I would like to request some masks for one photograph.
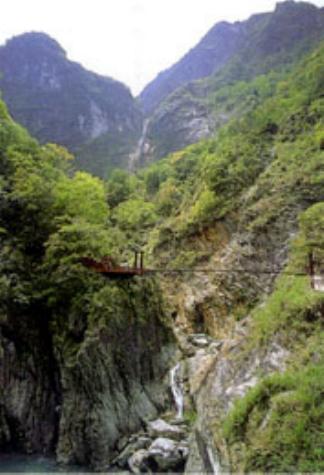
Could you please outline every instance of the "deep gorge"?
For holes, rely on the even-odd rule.
[[[324,86],[323,9],[307,3],[290,1],[279,3],[274,12],[256,15],[243,22],[217,24],[185,57],[151,83],[136,102],[124,85],[90,72],[68,59],[60,45],[45,34],[29,33],[15,38],[0,48],[0,85],[5,102],[0,101],[0,472],[9,467],[51,470],[135,473],[306,473],[323,471],[324,294],[311,285],[309,255],[313,260],[315,276],[323,276],[324,222]],[[85,259],[109,262],[113,270],[131,267],[135,251],[145,254],[144,272],[138,276],[108,277],[82,265]],[[52,113],[65,119],[56,124]]]

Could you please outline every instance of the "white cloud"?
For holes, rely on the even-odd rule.
[[[43,31],[56,38],[67,52],[70,58],[79,62],[89,69],[111,76],[126,83],[136,95],[159,71],[171,65],[196,44],[199,40],[217,21],[224,20],[232,21],[244,19],[254,13],[272,10],[276,2],[272,0],[27,0],[1,0],[1,20],[0,43],[11,36],[28,31]],[[324,6],[324,0],[316,0],[317,5]]]

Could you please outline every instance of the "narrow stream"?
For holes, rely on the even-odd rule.
[[[176,417],[178,418],[176,419],[183,419],[184,404],[183,389],[181,380],[180,371],[181,367],[179,362],[170,372],[170,380],[171,389],[175,404],[177,413]]]

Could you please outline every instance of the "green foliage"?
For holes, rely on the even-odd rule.
[[[154,195],[159,189],[161,184],[166,181],[169,176],[172,176],[173,172],[172,167],[164,161],[159,162],[161,163],[154,164],[150,167],[144,173],[144,179],[145,187],[147,195]]]
[[[120,228],[124,230],[133,230],[131,229],[139,230],[142,228],[153,225],[157,221],[157,216],[155,212],[155,207],[152,203],[146,202],[143,200],[135,198],[122,203],[115,209],[113,215],[113,219]]]
[[[201,192],[197,200],[193,205],[189,211],[188,216],[188,224],[193,225],[197,224],[203,226],[215,218],[214,213],[217,208],[219,200],[214,192],[208,189]]]
[[[324,250],[324,202],[321,202],[314,205],[307,210],[301,215],[300,219],[300,223],[302,238],[307,249],[308,250],[318,251],[319,250]]]
[[[285,334],[290,344],[299,339],[303,339],[313,333],[323,325],[324,294],[313,290],[308,276],[298,276],[282,275],[277,281],[274,290],[265,304],[253,311],[253,332],[252,341],[254,346],[256,341],[266,342],[279,332]],[[307,209],[300,217],[300,231],[293,242],[289,265],[285,270],[287,274],[297,272],[306,272],[308,264],[308,255],[310,250],[315,252],[316,259],[320,258],[324,243],[323,203],[318,203]]]
[[[269,298],[266,305],[256,309],[253,315],[253,322],[254,330],[252,342],[260,341],[266,343],[275,334],[279,331],[284,332],[289,343],[291,343],[303,338],[313,332],[321,323],[323,304],[324,306],[324,295],[311,289],[309,277],[295,277],[283,276],[277,281],[275,290]]]
[[[324,365],[323,361],[317,365],[311,364],[305,369],[273,375],[264,379],[243,398],[236,403],[234,408],[227,417],[223,426],[224,436],[230,445],[242,440],[248,445],[244,453],[243,468],[244,472],[264,471],[271,472],[321,472],[324,468],[323,431],[324,409],[323,389],[324,377]]]
[[[184,413],[184,419],[187,424],[192,427],[195,423],[197,419],[197,412],[193,409],[189,410],[186,410]]]
[[[119,169],[114,169],[111,173],[109,179],[106,183],[107,200],[110,207],[113,208],[117,206],[121,203],[129,198],[131,194],[135,189],[135,183],[130,174],[123,170]]]
[[[1,173],[0,211],[1,269],[1,300],[0,305],[7,309],[5,313],[14,311],[18,314],[23,311],[33,313],[33,308],[50,304],[53,314],[65,307],[68,312],[69,306],[81,308],[89,290],[89,282],[98,281],[98,277],[93,275],[79,264],[80,257],[88,255],[99,258],[107,254],[113,253],[117,243],[123,243],[117,230],[108,230],[109,211],[107,206],[104,185],[100,180],[81,172],[72,175],[70,169],[71,155],[63,148],[53,144],[40,146],[22,129],[14,124],[7,114],[5,108],[1,108],[1,138],[0,143]]]
[[[244,472],[264,471],[273,472],[322,472],[324,467],[323,460],[324,434],[323,430],[324,410],[323,388],[324,384],[324,354],[323,347],[324,331],[324,294],[311,289],[310,277],[283,275],[277,281],[274,290],[267,300],[252,313],[252,331],[245,346],[247,350],[264,347],[274,340],[279,341],[290,350],[289,366],[286,372],[273,374],[263,379],[241,399],[237,400],[223,423],[223,435],[226,440],[231,454]],[[293,243],[289,264],[285,270],[289,273],[299,272],[306,268],[308,253],[311,248],[319,256],[323,247],[323,203],[317,203],[300,215],[300,231]]]
[[[60,227],[57,232],[51,235],[46,244],[46,252],[41,270],[45,272],[47,284],[44,293],[50,306],[57,306],[66,305],[70,300],[73,301],[80,299],[84,293],[88,293],[92,289],[91,281],[101,278],[98,276],[93,276],[92,272],[82,266],[80,262],[81,257],[89,256],[99,259],[103,256],[112,254],[114,250],[114,236],[109,234],[107,230],[101,226],[81,220],[78,220],[70,224],[66,224]]]
[[[161,216],[165,217],[169,216],[175,212],[176,212],[180,204],[181,200],[181,192],[179,191],[175,181],[171,178],[170,178],[162,184],[159,188],[159,190],[155,198],[156,205],[157,211]]]
[[[72,218],[80,218],[92,224],[103,224],[107,222],[109,211],[106,202],[106,196],[104,186],[101,180],[90,175],[84,172],[77,172],[72,179],[66,177],[59,182],[56,189],[56,198],[57,206],[61,209],[65,216]]]

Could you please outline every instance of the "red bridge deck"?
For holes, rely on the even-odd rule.
[[[98,273],[100,273],[108,277],[129,277],[140,276],[149,271],[143,268],[143,259],[141,256],[140,264],[139,268],[137,265],[137,257],[135,260],[135,267],[123,266],[117,265],[112,258],[108,257],[103,258],[101,261],[97,261],[89,257],[84,257],[79,260],[84,266],[89,268]]]

